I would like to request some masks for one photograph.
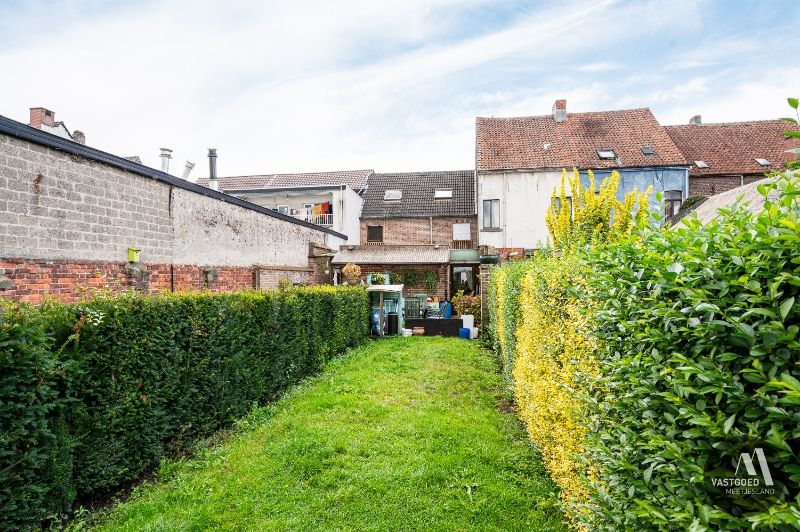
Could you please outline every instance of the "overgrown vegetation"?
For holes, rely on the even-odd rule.
[[[97,528],[104,530],[191,530],[214,529],[270,530],[560,530],[565,529],[553,487],[515,415],[503,408],[502,378],[497,374],[491,354],[464,340],[426,337],[388,339],[374,342],[330,363],[322,374],[299,385],[276,404],[256,411],[245,419],[239,432],[223,444],[191,460],[165,463],[160,469],[160,482],[144,486],[130,499],[103,517]]]
[[[800,442],[800,343],[797,338],[800,327],[800,175],[786,175],[758,187],[767,199],[763,213],[752,213],[741,205],[723,212],[720,218],[704,226],[689,214],[682,227],[665,230],[652,228],[639,215],[635,230],[614,231],[600,239],[571,236],[590,234],[577,227],[569,231],[556,252],[543,252],[530,261],[508,264],[493,271],[490,292],[491,332],[507,374],[511,373],[520,413],[552,476],[561,489],[562,501],[574,527],[595,530],[663,528],[688,529],[800,528],[798,446]],[[751,456],[757,447],[766,455],[774,484],[768,494],[729,494],[711,480],[733,476],[743,453]]]
[[[71,508],[74,500],[99,496],[140,477],[165,457],[185,451],[196,439],[206,437],[247,413],[254,403],[267,402],[347,348],[361,343],[367,336],[368,297],[361,288],[312,287],[277,291],[224,294],[201,293],[155,296],[102,297],[78,305],[46,304],[39,308],[5,302],[0,307],[0,439],[0,528],[33,528],[46,520],[56,521]]]
[[[481,299],[479,295],[468,294],[464,294],[463,291],[459,291],[453,296],[452,301],[453,306],[456,312],[459,316],[468,315],[474,316],[474,322],[476,327],[480,326],[481,316]]]

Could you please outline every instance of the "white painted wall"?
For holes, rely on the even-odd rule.
[[[502,248],[536,248],[548,240],[548,232],[544,220],[545,214],[550,205],[553,188],[560,185],[561,171],[542,171],[514,172],[516,171],[483,173],[478,173],[478,214],[479,244]],[[483,200],[500,199],[500,231],[484,231],[483,208]]]
[[[347,245],[360,245],[360,220],[363,204],[363,198],[349,187],[335,193],[338,195],[336,207],[334,210],[334,225],[333,229],[348,236]]]

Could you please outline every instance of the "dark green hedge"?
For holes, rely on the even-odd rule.
[[[589,462],[599,468],[595,507],[589,513],[588,529],[634,530],[651,528],[740,530],[753,528],[800,529],[800,221],[800,178],[794,177],[759,186],[768,199],[763,212],[753,214],[739,205],[706,226],[687,218],[688,228],[649,232],[643,237],[591,252],[589,261],[596,274],[591,284],[600,311],[593,320],[601,376],[595,381],[589,404]],[[774,484],[772,494],[729,494],[713,484],[713,478],[732,477],[742,453],[752,454],[757,447],[764,450]]]
[[[69,510],[75,498],[97,497],[141,476],[164,457],[185,450],[192,442],[225,427],[248,412],[254,403],[268,402],[292,384],[320,369],[327,360],[364,340],[368,334],[368,298],[360,288],[311,287],[270,292],[206,293],[153,296],[128,295],[116,298],[100,298],[78,305],[46,304],[39,308],[5,303],[0,307],[0,468],[0,528],[32,528]]]

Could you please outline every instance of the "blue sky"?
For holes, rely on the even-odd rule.
[[[784,98],[800,94],[800,73],[792,43],[800,16],[800,1],[609,0],[586,2],[451,0],[404,0],[317,2],[204,2],[187,0],[139,2],[92,0],[41,2],[0,0],[0,114],[26,122],[30,106],[46,106],[71,129],[83,129],[90,145],[121,155],[139,155],[147,165],[158,166],[158,147],[174,148],[173,173],[179,173],[185,159],[199,163],[194,178],[206,174],[205,148],[217,147],[222,175],[367,168],[383,171],[472,168],[474,164],[474,117],[548,114],[555,98],[567,98],[570,112],[649,107],[663,124],[683,123],[697,113],[707,122],[774,118],[788,114]]]

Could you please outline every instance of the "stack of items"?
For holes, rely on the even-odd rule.
[[[459,329],[459,337],[466,339],[478,339],[478,328],[474,327],[474,315],[461,315],[462,321],[462,328]]]

